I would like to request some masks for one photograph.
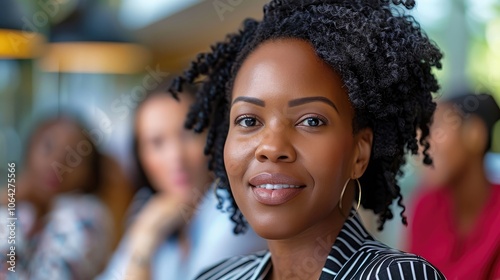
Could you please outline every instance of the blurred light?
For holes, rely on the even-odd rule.
[[[448,19],[452,6],[451,0],[422,0],[416,2],[416,7],[412,10],[412,14],[420,23],[425,29],[445,26],[445,23]]]
[[[23,30],[23,14],[18,4],[15,0],[4,0],[2,3],[2,7],[0,10],[0,59],[25,59],[38,56],[45,41],[43,36],[37,33]]]
[[[20,73],[21,71],[18,62],[14,60],[0,60],[0,96],[7,93],[7,88],[17,88],[20,82]]]
[[[120,12],[120,19],[126,27],[134,29],[139,29],[151,24],[161,19],[165,18],[200,2],[202,1],[200,0],[128,0],[124,0]]]
[[[500,154],[498,153],[488,153],[485,158],[486,171],[490,181],[494,183],[500,184]]]
[[[467,13],[470,18],[478,22],[482,23],[487,22],[492,19],[496,16],[495,14],[494,5],[497,0],[483,0],[479,1],[475,0],[466,0],[467,8]]]
[[[124,29],[114,17],[112,12],[98,5],[96,1],[82,1],[78,7],[65,19],[53,27],[50,38],[50,43],[44,56],[40,61],[40,67],[46,72],[86,73],[127,74],[143,71],[149,60],[149,51],[144,47],[134,42],[129,36],[130,32]]]
[[[127,43],[81,42],[69,42],[67,43],[52,43],[48,49],[47,53],[40,61],[40,67],[47,72],[87,73],[92,73],[125,74],[138,72],[143,70],[149,59],[149,52],[139,45]]]
[[[26,59],[35,57],[40,55],[43,46],[45,42],[45,38],[41,35],[33,32],[26,32],[18,30],[8,29],[0,29],[0,59]]]
[[[487,24],[486,29],[486,39],[489,47],[492,51],[494,53],[498,56],[500,56],[500,18],[491,21]]]

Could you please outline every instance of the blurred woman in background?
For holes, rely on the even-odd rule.
[[[208,159],[203,153],[207,134],[197,134],[184,128],[185,117],[194,99],[194,89],[190,89],[176,99],[163,90],[168,86],[164,84],[157,89],[151,92],[137,109],[135,121],[135,151],[140,175],[143,187],[138,191],[129,209],[129,224],[128,233],[121,243],[106,271],[99,279],[191,279],[206,267],[230,256],[266,249],[265,242],[252,231],[243,236],[236,236],[231,233],[232,225],[225,215],[215,208],[218,204],[212,184],[213,179],[208,169]]]
[[[16,181],[16,214],[17,220],[15,242],[16,265],[14,273],[7,271],[7,261],[1,261],[2,279],[90,279],[95,276],[102,270],[111,250],[110,245],[111,229],[109,212],[96,195],[100,187],[101,175],[101,156],[91,139],[85,135],[83,126],[74,118],[68,115],[60,115],[40,123],[30,137],[26,148],[24,169]],[[1,223],[6,223],[8,211],[5,206],[8,198],[2,196]],[[5,258],[12,244],[0,242],[1,255]],[[3,230],[1,240],[6,240],[9,233]],[[5,224],[2,229],[7,228]]]
[[[490,182],[486,174],[484,159],[493,142],[493,128],[496,122],[500,120],[500,109],[491,95],[485,94],[476,95],[471,93],[451,98],[440,103],[436,112],[431,130],[431,155],[433,159],[433,167],[424,169],[424,180],[420,195],[416,200],[412,220],[410,224],[409,251],[425,257],[443,272],[448,279],[500,279],[500,185]]]

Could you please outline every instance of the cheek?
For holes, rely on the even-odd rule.
[[[47,165],[46,161],[43,157],[39,156],[35,153],[32,153],[29,158],[28,161],[28,167],[30,171],[34,173],[33,175],[38,176],[42,175],[45,171],[47,169],[46,166]]]
[[[454,130],[443,130],[436,136],[441,136],[432,138],[431,147],[431,155],[433,159],[433,167],[425,167],[426,173],[429,177],[423,180],[429,180],[431,184],[441,184],[445,183],[458,172],[459,172],[461,168],[467,161],[467,157],[460,142],[459,136]]]
[[[463,149],[459,142],[459,135],[453,131],[447,131],[443,130],[443,131],[434,143],[430,143],[436,145],[430,149],[435,151],[435,159],[437,164],[442,164],[442,167],[448,166],[452,166],[459,163],[462,159],[462,155]]]
[[[224,162],[229,181],[230,181],[231,187],[235,184],[240,184],[242,181],[245,173],[255,154],[256,144],[257,141],[255,137],[250,138],[239,136],[234,136],[231,132],[231,128],[226,139],[224,150]]]
[[[144,154],[140,156],[140,160],[144,171],[150,182],[153,186],[151,187],[160,187],[166,184],[166,178],[169,176],[167,170],[171,169],[170,168],[169,162],[164,160],[165,157],[161,151],[155,152],[149,151],[144,153]]]
[[[186,164],[191,172],[195,173],[198,172],[208,171],[208,157],[204,156],[203,149],[197,150],[198,149],[193,149],[188,151],[186,155]],[[196,176],[196,173],[192,175]]]
[[[144,170],[149,173],[149,172],[154,173],[151,175],[154,175],[155,171],[161,166],[161,155],[162,154],[158,153],[147,152],[141,156],[141,160]]]
[[[315,183],[325,182],[328,184],[334,183],[335,181],[348,175],[346,174],[349,168],[349,161],[352,145],[350,141],[345,137],[340,137],[337,135],[327,135],[324,137],[316,137],[313,142],[306,139],[303,141],[298,141],[295,147],[302,160],[301,159],[303,165],[310,174]]]
[[[38,148],[34,148],[36,149],[33,149],[29,157],[28,164],[29,162],[29,167],[34,171],[40,173],[40,172],[44,172],[47,170],[47,166],[50,166],[51,162],[55,160],[51,159],[54,158],[53,155],[44,153]]]
[[[203,137],[200,136],[195,139],[193,139],[186,143],[188,147],[185,147],[187,162],[189,167],[198,171],[208,170],[207,166],[208,162],[208,157],[204,153],[205,141],[206,137],[204,134]]]
[[[311,202],[313,202],[326,213],[333,210],[336,206],[343,186],[345,182],[350,176],[350,157],[351,147],[350,142],[346,141],[338,137],[334,138],[330,138],[318,139],[300,154],[304,154],[304,165],[314,182],[313,196],[311,198]]]
[[[204,155],[203,148],[198,145],[191,149],[188,147],[186,156],[187,160],[186,164],[190,175],[190,181],[194,183],[196,187],[203,187],[207,183],[211,181],[210,173],[208,167],[208,162],[209,158]]]
[[[80,164],[75,167],[72,167],[72,172],[64,173],[61,188],[64,191],[70,191],[79,189],[85,186],[88,183],[86,182],[91,180],[90,176],[95,176],[92,173],[90,162],[88,159],[84,159]]]

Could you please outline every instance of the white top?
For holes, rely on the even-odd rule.
[[[218,201],[212,188],[207,193],[198,208],[191,222],[188,226],[188,236],[190,244],[190,251],[184,258],[176,238],[169,238],[161,245],[152,260],[151,275],[153,279],[173,279],[178,280],[193,279],[203,270],[229,257],[256,252],[267,248],[266,241],[258,236],[251,228],[244,234],[237,235],[233,233],[234,224],[230,219],[230,214],[217,209]],[[121,242],[106,270],[97,280],[111,280],[126,279],[125,266],[130,254],[127,249],[126,236]]]
[[[10,210],[4,206],[0,206],[0,252],[3,257],[10,251],[10,246],[15,246],[15,272],[8,271],[9,265],[3,258],[0,267],[0,279],[33,280],[49,279],[53,280],[76,279],[92,279],[105,267],[106,261],[111,252],[110,243],[112,232],[111,219],[108,209],[98,198],[92,195],[75,193],[60,195],[54,200],[53,208],[45,217],[43,228],[34,235],[28,236],[35,223],[35,211],[29,203],[19,202],[15,207],[15,217],[9,216]],[[7,243],[7,236],[16,234],[12,243]],[[13,227],[6,227],[9,223]]]

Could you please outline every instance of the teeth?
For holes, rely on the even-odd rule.
[[[285,189],[292,188],[300,188],[300,186],[284,184],[265,184],[256,186],[258,188],[268,189],[273,190]]]

